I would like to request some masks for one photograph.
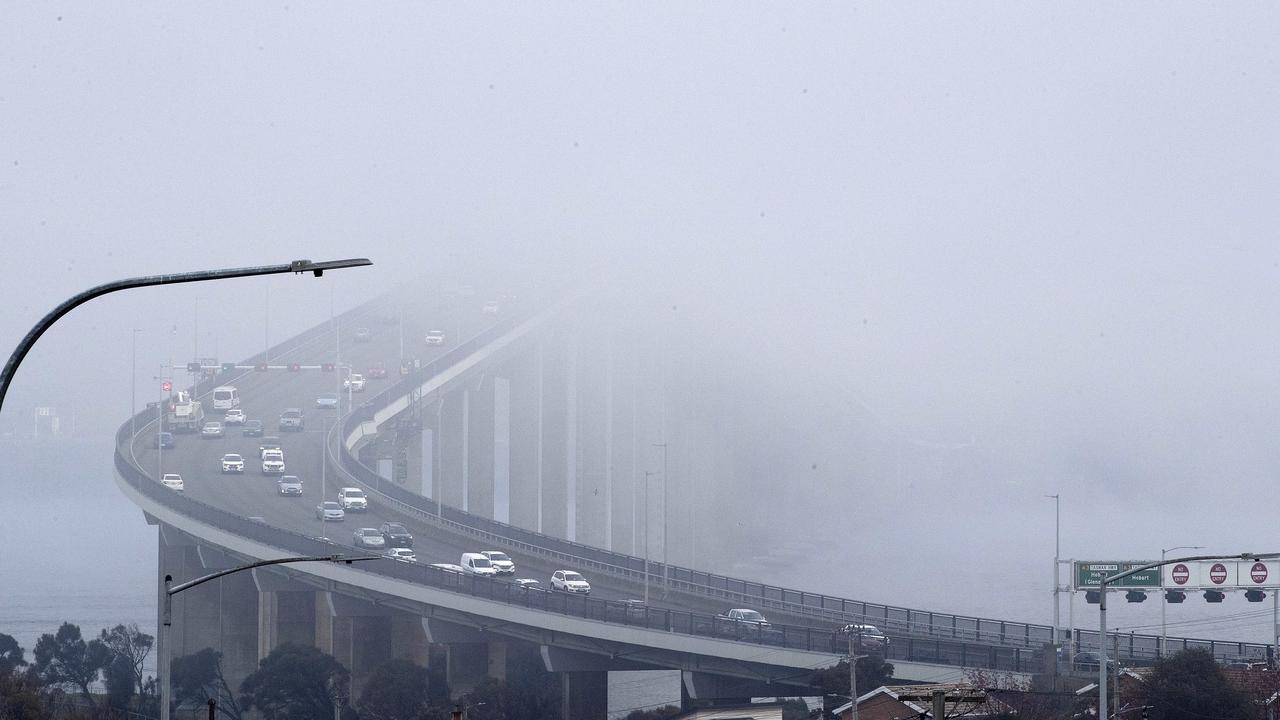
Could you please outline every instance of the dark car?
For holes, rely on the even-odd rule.
[[[155,448],[168,449],[175,447],[174,437],[172,433],[167,431],[162,431],[157,434],[153,445]]]
[[[259,420],[247,420],[244,424],[242,430],[242,435],[247,436],[259,437],[263,436],[264,430],[262,422]]]
[[[413,547],[413,537],[404,526],[397,522],[389,522],[381,524],[380,532],[389,547],[402,547],[409,548]]]

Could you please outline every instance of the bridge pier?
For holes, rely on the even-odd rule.
[[[562,672],[562,720],[601,720],[607,716],[608,708],[608,671],[603,671]]]
[[[539,365],[540,353],[531,358],[523,357],[508,362],[501,372],[509,379],[509,422],[507,430],[509,441],[509,522],[516,526],[542,532],[543,502],[541,408],[542,397],[541,372]]]
[[[573,445],[571,441],[570,424],[569,374],[566,370],[570,353],[563,334],[554,333],[539,343],[540,426],[542,514],[541,532],[560,538],[572,539],[569,511],[570,473]]]
[[[470,382],[463,392],[466,399],[466,423],[465,490],[467,498],[465,508],[470,512],[486,518],[495,518],[494,508],[496,411],[495,377],[485,372],[477,385]]]
[[[439,481],[440,497],[444,504],[467,510],[466,475],[467,441],[467,421],[470,399],[467,388],[457,388],[444,394],[439,401],[439,445],[440,455],[439,464],[441,477]]]
[[[429,650],[420,620],[415,616],[362,600],[331,592],[318,591],[315,646],[332,656],[351,672],[351,697],[358,697],[373,671],[388,660],[399,658],[411,660],[425,666]]]

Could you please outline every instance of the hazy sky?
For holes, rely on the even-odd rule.
[[[765,472],[796,495],[787,523],[816,522],[815,540],[839,543],[848,504],[863,502],[876,539],[861,536],[847,551],[866,575],[800,573],[792,581],[889,600],[911,585],[897,569],[930,554],[940,583],[978,587],[987,579],[958,568],[1010,564],[1036,574],[1015,614],[1040,621],[1052,543],[1050,491],[1064,494],[1064,549],[1077,556],[1157,555],[1160,547],[1186,543],[1275,548],[1271,503],[1280,466],[1277,201],[1280,11],[1272,5],[971,3],[967,4],[528,4],[482,8],[442,4],[8,5],[0,10],[0,246],[5,247],[0,335],[9,348],[45,310],[85,287],[117,277],[214,267],[368,255],[378,265],[327,277],[254,280],[146,291],[100,300],[63,321],[23,366],[0,429],[25,428],[33,404],[74,405],[93,427],[110,431],[129,408],[130,329],[140,328],[137,375],[144,400],[164,359],[184,362],[197,335],[203,348],[241,357],[323,318],[326,304],[344,308],[403,278],[439,279],[442,267],[524,267],[567,284],[604,264],[639,277],[653,295],[678,305],[673,355],[694,372],[753,388],[728,406],[743,419],[724,433],[745,468]],[[977,613],[986,603],[935,588],[927,597]]]

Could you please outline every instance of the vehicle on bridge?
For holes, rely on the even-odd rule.
[[[445,333],[441,330],[430,330],[425,334],[424,341],[426,344],[433,345],[440,345],[444,343],[445,339]]]
[[[349,389],[353,392],[363,392],[366,386],[365,379],[360,373],[352,373],[344,381],[343,389]]]
[[[287,408],[280,416],[278,423],[278,427],[281,432],[288,431],[301,432],[304,428],[304,418],[301,409],[297,408]]]
[[[222,473],[243,473],[245,465],[243,457],[235,453],[226,453],[221,459],[220,465]]]
[[[397,522],[386,522],[381,525],[380,531],[388,546],[395,547],[411,548],[413,546],[414,538],[402,524]]]
[[[481,554],[488,558],[491,564],[498,575],[514,575],[515,569],[515,565],[512,559],[504,553],[500,551],[482,551]]]
[[[265,436],[260,442],[259,447],[260,459],[270,450],[278,450],[282,452],[283,451],[279,436]]]
[[[316,518],[325,521],[343,521],[345,518],[345,513],[341,506],[335,501],[325,501],[316,507]]]
[[[282,475],[285,471],[285,465],[283,451],[276,449],[264,451],[261,464],[261,471],[263,475]]]
[[[358,327],[354,333],[354,337],[357,342],[369,342],[372,338],[372,334],[370,329],[366,327]]]
[[[382,379],[387,377],[387,371],[383,363],[376,363],[366,368],[365,376],[371,379]]]
[[[316,398],[315,405],[317,408],[326,409],[337,409],[339,402],[338,395],[335,393],[323,393]]]
[[[417,562],[417,557],[412,549],[403,547],[394,547],[388,549],[384,552],[384,556],[392,559],[404,562]]]
[[[371,549],[382,549],[387,545],[382,535],[377,529],[369,527],[357,528],[353,533],[353,544],[357,547]]]
[[[160,449],[171,449],[175,447],[174,435],[170,432],[162,431],[157,434],[153,443],[153,447]]]
[[[553,573],[551,580],[551,589],[566,592],[584,594],[589,594],[591,589],[590,585],[582,575],[574,571],[568,570],[558,570]]]
[[[480,576],[486,576],[490,577],[494,576],[498,573],[486,556],[480,553],[470,552],[461,554],[461,556],[459,564],[465,572]]]
[[[227,425],[244,425],[247,420],[246,415],[242,409],[238,408],[232,408],[226,412],[223,422]]]
[[[498,314],[500,307],[497,300],[489,300],[482,306],[482,314]]]
[[[880,630],[876,626],[868,624],[851,624],[844,627],[843,632],[855,634],[859,652],[882,653],[888,650],[890,639]]]
[[[164,473],[161,480],[161,484],[169,488],[180,492],[184,491],[184,483],[180,474],[174,473]]]
[[[205,439],[221,438],[224,437],[224,431],[222,423],[218,421],[206,421],[201,430],[201,437]]]
[[[164,417],[164,428],[176,432],[196,432],[200,429],[204,419],[204,412],[202,403],[197,399],[193,398],[189,392],[182,391],[175,392],[169,401]]]
[[[519,587],[523,591],[527,592],[531,590],[541,590],[541,584],[539,580],[531,578],[520,578],[518,579],[513,579],[512,583]]]
[[[282,496],[301,496],[303,493],[303,485],[301,479],[295,475],[282,475],[277,482],[278,494]]]
[[[262,422],[259,420],[246,420],[242,428],[242,435],[248,437],[261,437],[265,431]]]
[[[338,497],[338,501],[344,510],[352,512],[363,512],[368,510],[368,500],[364,491],[358,488],[350,487],[344,487],[339,490]]]
[[[213,410],[216,412],[225,412],[234,408],[238,408],[240,404],[240,399],[237,388],[233,386],[219,386],[213,390],[212,396]]]

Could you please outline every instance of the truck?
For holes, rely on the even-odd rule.
[[[164,418],[165,429],[172,432],[196,432],[201,428],[204,418],[204,410],[201,401],[195,398],[187,391],[176,391],[171,397],[166,407]]]

